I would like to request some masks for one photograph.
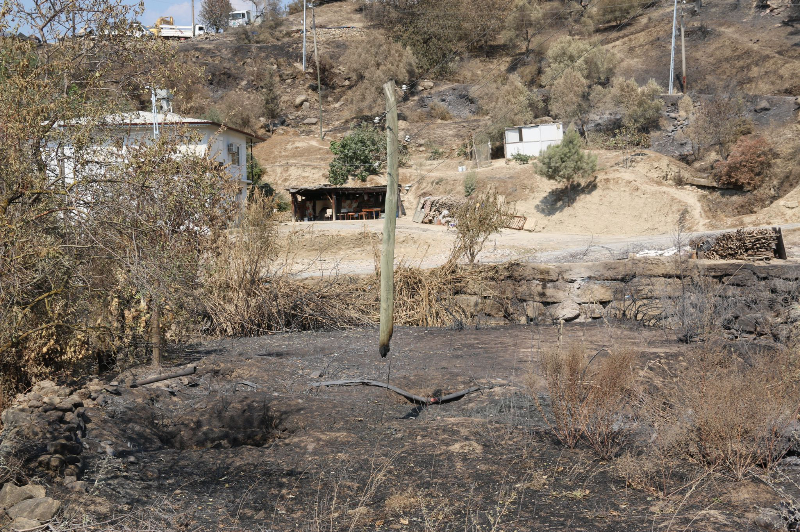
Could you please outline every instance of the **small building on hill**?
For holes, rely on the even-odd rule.
[[[293,221],[303,221],[376,219],[384,216],[385,197],[387,189],[387,185],[367,186],[336,186],[324,184],[314,186],[286,188],[291,197],[292,213]],[[400,216],[405,214],[398,188],[398,210],[395,216]]]
[[[549,124],[529,125],[521,126],[505,129],[504,141],[505,153],[505,158],[509,159],[519,154],[532,157],[541,155],[549,146],[560,144],[564,135],[563,127],[562,123],[547,123]]]

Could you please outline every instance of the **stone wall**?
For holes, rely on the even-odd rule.
[[[800,317],[800,262],[790,260],[765,262],[686,260],[671,258],[646,258],[618,261],[566,264],[510,264],[494,267],[484,277],[494,281],[474,282],[458,288],[455,300],[470,318],[470,324],[487,325],[559,321],[589,321],[606,318],[629,318],[653,324],[669,321],[677,303],[690,301],[693,308],[712,307],[727,329],[748,333],[767,333],[767,327],[758,324],[769,321],[771,325],[796,323]]]

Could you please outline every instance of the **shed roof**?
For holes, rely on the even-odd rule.
[[[385,192],[387,188],[387,185],[370,186],[341,186],[327,185],[323,184],[323,185],[304,187],[292,187],[284,189],[293,194],[298,194],[303,195],[316,192],[324,193],[336,191],[340,191],[354,193]]]
[[[214,128],[223,128],[240,133],[250,138],[260,141],[265,141],[266,139],[239,129],[219,123],[214,121],[183,116],[175,113],[158,113],[154,114],[148,111],[132,111],[134,112],[119,113],[105,116],[97,125],[103,127],[136,127],[153,126],[154,119],[160,125],[208,126]],[[79,119],[81,118],[59,124],[63,127],[76,123],[86,123],[86,119]]]

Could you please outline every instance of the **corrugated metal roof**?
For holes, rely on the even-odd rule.
[[[154,114],[148,111],[133,111],[135,112],[118,113],[104,117],[98,124],[98,126],[105,127],[129,127],[152,126],[154,121],[154,115],[156,122],[160,125],[208,126],[214,128],[223,128],[240,133],[250,138],[260,141],[265,141],[266,139],[239,129],[209,120],[187,117],[174,113],[158,113]],[[79,123],[86,123],[86,119],[75,119],[75,120],[59,124],[61,127]]]

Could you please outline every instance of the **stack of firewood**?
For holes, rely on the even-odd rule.
[[[697,251],[698,258],[714,260],[761,260],[775,258],[778,245],[779,233],[776,229],[757,229],[747,230],[739,229],[734,232],[724,233],[713,237],[699,239],[691,242],[691,246]]]
[[[421,223],[428,224],[435,224],[437,219],[443,221],[452,219],[455,212],[463,203],[463,199],[447,196],[442,197],[430,197],[424,198],[424,205],[425,215]]]

